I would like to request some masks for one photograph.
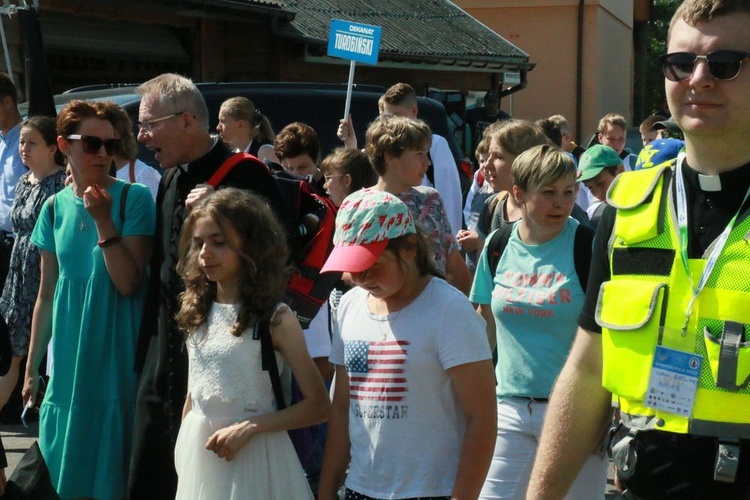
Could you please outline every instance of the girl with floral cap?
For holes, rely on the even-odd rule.
[[[408,207],[395,196],[376,189],[362,189],[346,198],[338,211],[333,251],[322,271],[348,271],[357,286],[343,297],[337,313],[338,332],[334,335],[331,360],[336,366],[335,388],[318,498],[334,500],[347,470],[345,498],[351,500],[429,498],[477,498],[486,474],[494,446],[496,419],[491,356],[483,322],[463,294],[443,280],[428,251],[425,239],[416,229]]]

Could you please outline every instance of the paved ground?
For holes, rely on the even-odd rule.
[[[15,425],[0,424],[0,432],[5,449],[8,462],[8,467],[6,470],[6,477],[9,477],[25,452],[29,447],[38,437],[38,422],[29,423],[29,429],[25,429],[21,424]],[[619,498],[613,484],[612,475],[612,469],[610,466],[610,470],[605,498],[607,500],[613,500]]]
[[[6,477],[9,477],[25,452],[37,438],[38,434],[38,422],[29,423],[29,428],[27,429],[20,424],[16,425],[0,425],[0,431],[8,463],[8,467],[6,470]]]

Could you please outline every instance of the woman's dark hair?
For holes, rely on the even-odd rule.
[[[57,146],[57,133],[55,120],[50,117],[38,115],[30,117],[23,121],[21,128],[32,128],[38,131],[42,137],[46,145],[49,146],[55,145],[56,149],[54,159],[55,163],[60,166],[65,166],[65,160],[64,156]]]
[[[402,262],[400,254],[401,250],[407,250],[416,249],[416,255],[415,260],[420,276],[428,274],[444,279],[446,279],[445,275],[438,269],[430,252],[426,237],[423,231],[418,227],[416,234],[410,234],[389,240],[386,249],[390,251],[395,255],[399,262]]]
[[[180,296],[180,309],[176,316],[177,325],[187,334],[205,322],[212,303],[216,300],[217,289],[216,284],[208,280],[199,263],[200,246],[194,242],[193,235],[197,221],[204,218],[210,218],[219,226],[231,248],[239,255],[242,265],[238,282],[240,307],[237,320],[230,333],[239,337],[252,322],[271,318],[277,305],[281,300],[291,273],[286,235],[283,227],[264,199],[247,191],[234,188],[224,188],[210,195],[194,208],[185,222],[180,235],[177,271],[184,281],[185,290]]]
[[[138,145],[134,134],[132,121],[126,111],[120,106],[112,102],[107,101],[101,103],[107,115],[107,119],[112,123],[115,133],[122,141],[122,146],[121,150],[118,154],[118,156],[131,160],[135,159],[138,153]]]
[[[307,154],[317,166],[320,160],[320,144],[317,132],[310,126],[301,122],[293,122],[284,127],[276,136],[274,142],[274,150],[277,157],[281,160],[288,158],[294,158],[304,154]]]

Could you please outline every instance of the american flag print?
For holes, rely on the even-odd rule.
[[[379,342],[357,341],[346,341],[344,347],[345,363],[349,373],[350,387],[350,399],[362,402],[400,402],[406,399],[408,389],[404,366],[406,362],[408,341],[393,340]]]

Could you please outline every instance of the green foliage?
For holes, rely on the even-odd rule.
[[[666,53],[667,49],[666,43],[670,20],[682,0],[653,0],[653,15],[649,25],[649,45],[647,59],[645,63],[646,73],[645,77],[646,81],[645,109],[647,115],[661,110],[664,99],[664,77],[658,60],[659,56]]]

